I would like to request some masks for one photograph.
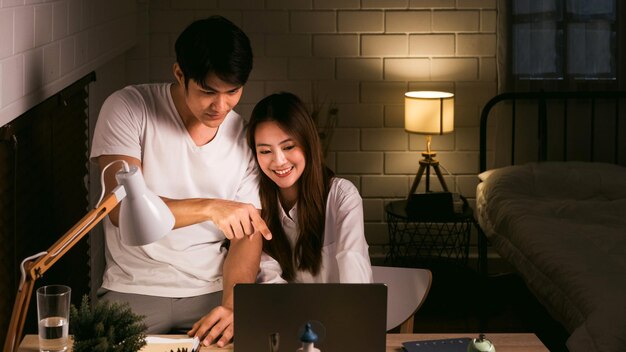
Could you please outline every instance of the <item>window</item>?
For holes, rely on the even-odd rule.
[[[511,0],[509,8],[509,83],[516,87],[565,88],[569,87],[588,86],[611,88],[617,87],[620,73],[619,26],[618,5],[615,0],[545,0],[541,1],[529,0]]]

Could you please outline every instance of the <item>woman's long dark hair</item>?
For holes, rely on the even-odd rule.
[[[255,130],[261,122],[275,121],[284,132],[293,137],[304,152],[306,164],[303,172],[298,181],[297,216],[300,232],[293,252],[282,226],[279,208],[278,187],[268,176],[261,172],[260,187],[260,194],[262,209],[261,213],[273,236],[272,240],[264,241],[263,250],[277,260],[281,266],[284,280],[290,281],[294,279],[296,270],[307,271],[316,276],[321,268],[321,258],[324,236],[326,202],[333,172],[325,166],[319,136],[314,122],[302,101],[294,94],[284,92],[270,95],[259,102],[252,111],[247,133],[248,146],[256,153]]]

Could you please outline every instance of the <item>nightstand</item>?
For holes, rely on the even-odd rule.
[[[449,264],[464,268],[467,264],[471,229],[474,222],[472,209],[468,204],[466,199],[462,197],[463,203],[462,212],[458,213],[441,215],[433,215],[407,214],[406,207],[408,201],[404,200],[389,202],[385,208],[387,217],[389,240],[389,250],[386,259],[393,266],[430,266],[434,264]]]

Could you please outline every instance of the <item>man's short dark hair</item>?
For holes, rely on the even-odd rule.
[[[202,87],[207,89],[205,81],[209,74],[214,74],[223,81],[232,84],[242,86],[247,82],[253,63],[253,56],[249,38],[240,28],[226,18],[219,16],[213,16],[193,22],[180,34],[175,43],[176,59],[184,75],[186,87],[191,78]]]

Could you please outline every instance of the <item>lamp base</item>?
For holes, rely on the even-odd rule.
[[[441,184],[444,191],[449,192],[439,166],[439,161],[435,160],[436,153],[428,151],[429,152],[422,152],[423,159],[419,161],[420,166],[417,173],[416,177],[410,189],[409,196],[414,194],[420,182],[422,176],[426,171],[426,192],[430,192],[430,168],[432,167],[436,174],[438,179]]]
[[[405,210],[408,216],[412,218],[427,218],[429,219],[448,218],[454,215],[453,200],[453,195],[449,192],[432,192],[416,194],[410,194],[408,198]]]

